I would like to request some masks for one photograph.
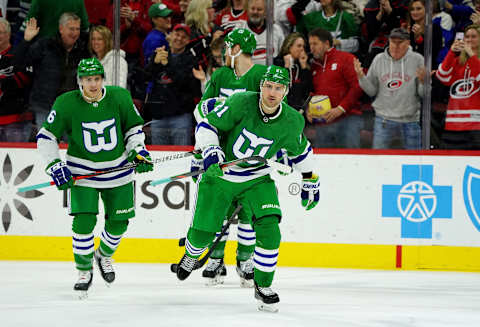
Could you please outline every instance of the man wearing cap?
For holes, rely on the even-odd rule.
[[[152,138],[152,144],[173,145],[192,145],[191,139],[193,126],[192,110],[195,105],[194,99],[201,97],[200,82],[194,78],[192,70],[196,61],[190,51],[185,51],[185,47],[190,41],[190,28],[184,24],[177,24],[169,36],[169,49],[164,46],[157,47],[145,69],[149,83],[147,99],[144,109],[152,116],[152,122],[150,126]]]
[[[394,28],[389,35],[389,44],[385,51],[375,57],[366,76],[358,59],[355,59],[354,64],[360,86],[366,94],[375,98],[372,104],[375,111],[375,116],[373,143],[373,148],[382,149],[391,147],[393,141],[400,140],[404,149],[419,149],[421,145],[421,128],[419,123],[420,119],[421,99],[423,95],[425,70],[423,66],[424,60],[422,55],[413,51],[410,45],[410,34],[403,28]]]
[[[168,9],[166,5],[162,3],[155,3],[150,7],[148,11],[148,15],[151,20],[153,28],[150,32],[145,39],[143,43],[143,49],[144,61],[145,65],[149,63],[152,55],[154,54],[156,48],[164,46],[167,51],[169,47],[167,39],[166,41],[166,36],[171,27],[171,18],[172,10]]]

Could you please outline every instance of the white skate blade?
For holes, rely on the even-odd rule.
[[[88,297],[88,291],[75,291],[75,296],[80,300],[86,300]]]
[[[217,275],[216,277],[212,278],[205,278],[206,282],[205,283],[206,286],[211,287],[219,285],[224,284],[224,282],[225,276]]]
[[[243,288],[253,288],[254,286],[254,282],[253,278],[252,280],[247,280],[243,278],[240,278],[240,286]]]
[[[277,313],[278,311],[276,304],[268,304],[264,303],[260,300],[257,300],[257,307],[259,311],[274,313]]]

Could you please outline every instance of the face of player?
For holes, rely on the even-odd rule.
[[[105,42],[102,36],[99,32],[95,31],[92,33],[91,42],[91,47],[93,51],[97,56],[99,58],[103,58],[105,54]]]
[[[320,40],[317,36],[310,36],[309,39],[309,43],[310,49],[312,54],[315,59],[323,59],[324,55],[328,50],[330,47],[328,42],[324,42]]]
[[[300,37],[296,39],[290,48],[289,51],[291,55],[294,59],[298,59],[300,57],[304,50],[304,42],[303,38],[300,38]]]
[[[263,0],[251,0],[250,2],[249,0],[248,11],[248,20],[256,26],[261,25],[265,18],[265,1]]]
[[[263,107],[262,109],[266,114],[270,114],[275,112],[278,106],[283,99],[286,90],[286,86],[282,84],[277,83],[270,81],[264,81],[264,82],[261,88],[262,103],[270,108]]]
[[[225,65],[228,67],[232,66],[231,65],[232,58],[230,57],[236,54],[240,51],[240,46],[238,45],[236,45],[229,49],[228,46],[225,50]],[[235,60],[238,60],[238,56],[237,59]]]
[[[81,82],[85,96],[86,96],[91,99],[97,100],[101,97],[103,84],[103,79],[101,75],[94,75],[90,76],[85,76],[81,78]]]
[[[388,49],[389,53],[394,60],[399,60],[407,53],[410,42],[409,40],[400,39],[396,38],[390,38],[389,41],[389,45]]]
[[[464,40],[465,44],[469,45],[475,53],[478,53],[480,41],[480,36],[478,32],[473,28],[471,28],[465,33]]]
[[[80,36],[80,20],[68,20],[65,25],[59,25],[59,30],[63,44],[66,49],[71,49]]]

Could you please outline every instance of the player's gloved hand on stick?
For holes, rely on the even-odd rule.
[[[56,159],[47,166],[45,170],[47,174],[51,176],[55,184],[59,190],[65,190],[72,187],[74,184],[74,180],[72,176],[71,172],[65,163],[59,159]]]
[[[127,160],[131,162],[137,163],[137,166],[135,168],[135,172],[139,173],[143,173],[151,171],[153,171],[153,162],[149,152],[144,148],[140,147],[136,149],[133,149],[129,152]]]
[[[302,178],[302,185],[301,198],[302,206],[309,210],[313,208],[318,204],[320,196],[320,185],[319,178],[316,174],[312,174],[310,178]]]
[[[199,152],[198,154],[194,154],[194,155],[191,161],[191,167],[190,171],[193,172],[200,170],[202,167],[203,169],[203,161],[202,156]],[[192,176],[192,180],[196,183],[198,178],[198,174],[197,176]]]
[[[207,177],[216,177],[223,176],[223,172],[219,165],[219,164],[223,163],[225,159],[225,155],[223,151],[220,146],[212,145],[205,148],[202,153],[203,161],[203,167],[205,171],[204,175]]]

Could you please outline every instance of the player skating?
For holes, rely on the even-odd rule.
[[[134,204],[134,186],[132,181],[133,169],[103,175],[74,182],[72,175],[82,175],[124,166],[129,162],[136,162],[135,171],[139,173],[154,170],[150,155],[144,146],[143,120],[136,109],[128,91],[122,88],[113,86],[104,86],[104,70],[102,65],[96,58],[82,59],[78,66],[77,75],[79,90],[66,93],[58,97],[41,129],[37,135],[37,146],[41,155],[48,164],[46,170],[60,190],[69,189],[69,214],[73,216],[72,230],[73,234],[73,253],[79,277],[74,289],[81,299],[86,296],[93,279],[93,257],[96,262],[103,278],[108,285],[115,280],[111,257],[117,248],[127,227],[129,219],[135,217]],[[101,235],[100,245],[94,252],[94,238],[93,231],[97,220],[99,195],[102,199],[105,211],[105,225]],[[69,144],[66,156],[66,162],[59,159],[58,140],[67,133]]]
[[[226,98],[235,93],[247,91],[259,91],[260,82],[268,66],[253,64],[252,55],[256,47],[256,41],[254,36],[248,29],[238,28],[229,32],[225,38],[225,66],[216,69],[206,87],[202,100],[196,108],[194,113],[197,123],[206,116],[211,109],[211,104],[215,102],[215,98]],[[255,234],[250,223],[252,213],[245,208],[239,212],[237,256],[237,266],[236,270],[240,278],[240,286],[245,287],[253,287],[253,253],[255,242]],[[227,271],[224,262],[224,252],[228,231],[213,252],[206,267],[201,274],[207,281],[207,285],[223,284]],[[192,160],[192,169],[197,170],[202,166],[201,154]],[[228,211],[227,218],[235,210],[236,204],[232,204]]]
[[[209,244],[219,229],[230,204],[242,198],[242,203],[253,215],[253,227],[256,234],[254,257],[254,267],[255,297],[259,302],[259,310],[276,311],[275,304],[279,302],[279,297],[270,287],[272,283],[278,255],[281,235],[278,224],[281,218],[281,212],[274,182],[269,175],[271,168],[254,164],[231,168],[224,173],[219,166],[220,162],[257,155],[267,158],[274,158],[280,149],[285,149],[295,168],[302,173],[302,205],[308,210],[314,207],[319,201],[319,178],[313,172],[312,148],[303,133],[304,119],[297,111],[282,101],[288,90],[289,79],[288,72],[284,67],[270,66],[265,74],[260,88],[262,92],[247,92],[235,94],[215,105],[214,109],[196,127],[196,144],[202,151],[204,173],[197,182],[198,188],[193,221],[187,235],[185,253],[177,266],[177,277],[181,280],[186,279],[194,268],[198,258]]]

